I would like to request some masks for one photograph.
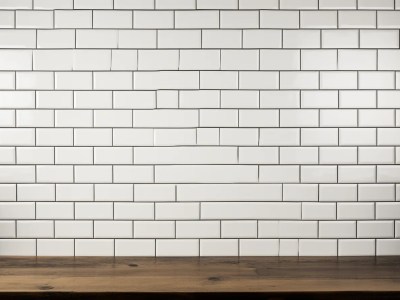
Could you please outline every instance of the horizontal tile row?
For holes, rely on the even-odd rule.
[[[228,29],[239,28],[243,29],[254,28],[332,28],[400,28],[400,11],[356,11],[352,10],[342,11],[298,11],[278,10],[274,11],[256,10],[237,11],[211,10],[158,11],[100,10],[60,10],[54,11],[18,10],[16,11],[3,11],[0,15],[5,20],[0,23],[0,28],[28,28],[47,29],[86,28],[101,29],[105,28],[132,29],[222,29]]]
[[[18,239],[0,239],[1,250],[0,255],[51,256],[136,256],[212,256],[220,255],[227,256],[300,256],[320,255],[327,256],[387,255],[399,255],[399,239],[320,239],[226,239],[222,240],[214,239],[162,239],[158,240],[150,239],[94,239]]]
[[[302,29],[298,30],[288,29],[283,30],[273,29],[250,29],[246,30],[240,29],[221,29],[199,30],[178,29],[172,30],[165,29],[161,30],[149,29],[123,30],[101,29],[66,29],[48,30],[26,29],[0,29],[0,48],[48,48],[52,49],[59,48],[71,49],[76,48],[99,48],[103,49],[128,48],[148,49],[155,48],[169,49],[202,48],[304,48],[399,48],[399,29],[323,29]]]
[[[46,227],[53,237],[53,220],[126,220],[124,221],[97,221],[93,224],[109,224],[109,229],[119,224],[124,228],[132,228],[132,220],[136,227],[151,231],[151,237],[166,237],[162,233],[167,231],[170,238],[174,233],[174,221],[181,220],[232,220],[221,224],[234,223],[230,226],[240,225],[229,234],[240,234],[242,224],[245,232],[257,232],[257,224],[259,235],[263,237],[302,237],[316,237],[319,223],[319,236],[325,238],[329,236],[321,236],[325,227],[329,227],[335,233],[335,227],[340,231],[340,224],[344,224],[343,236],[347,233],[352,236],[350,228],[356,229],[356,220],[360,220],[358,229],[360,237],[371,237],[376,235],[382,237],[393,236],[394,230],[393,221],[374,221],[378,220],[394,220],[398,217],[400,210],[400,202],[352,202],[348,203],[342,202],[334,203],[310,202],[306,203],[290,202],[219,202],[185,203],[181,202],[147,203],[118,202],[114,203],[104,202],[91,203],[85,202],[72,203],[68,202],[0,202],[1,211],[0,220],[13,220],[0,222],[0,238],[14,237],[16,228],[14,219],[19,220],[17,224],[27,224],[26,230],[30,230],[34,225]],[[177,237],[182,238],[194,237],[199,238],[220,238],[220,221],[211,221],[181,222],[177,221],[178,232]],[[72,221],[60,222],[56,221],[55,227],[60,226],[60,232],[73,232],[68,235],[60,234],[55,237],[72,238],[92,237],[92,221]],[[124,235],[118,237],[133,237],[130,230],[127,235],[123,230],[114,230],[112,236],[116,238],[119,232]],[[44,237],[39,230],[32,229],[30,237]],[[253,221],[241,222],[236,220],[270,220],[257,223]],[[245,235],[239,237],[256,237],[257,234]],[[154,222],[141,222],[137,220],[158,220]],[[150,237],[138,232],[137,237]],[[308,220],[287,222],[279,219],[288,220]],[[17,226],[18,237],[23,237]],[[24,220],[49,220],[29,222]],[[251,224],[249,230],[245,230],[247,224]],[[154,236],[157,232],[161,232],[161,236]],[[306,187],[299,188],[301,193]],[[339,220],[334,222],[321,220]],[[150,230],[153,225],[154,232]],[[397,238],[400,233],[397,230]]]
[[[172,70],[268,70],[276,71],[295,70],[338,70],[342,71],[361,70],[372,70],[395,71],[400,69],[400,50],[371,50],[367,49],[359,50],[350,49],[330,50],[296,50],[292,49],[272,50],[150,50],[113,50],[0,50],[0,71],[7,71],[107,71],[119,71],[140,70],[149,71]],[[5,76],[12,73],[1,72],[0,76]]]
[[[290,91],[274,90],[189,90],[160,90],[158,91],[40,91],[0,91],[0,109],[7,109],[49,109],[72,109],[76,110],[85,109],[151,109],[178,108],[183,109],[226,108],[253,109],[257,108],[272,109],[315,108],[319,109],[330,108],[350,109],[361,108],[400,108],[400,90],[323,90]],[[9,112],[2,112],[8,115]]]
[[[396,0],[347,0],[343,1],[333,0],[305,0],[301,1],[291,0],[225,0],[221,1],[205,0],[65,0],[61,1],[41,0],[2,0],[0,3],[0,9],[74,9],[78,10],[83,9],[130,9],[141,10],[160,9],[158,10],[169,9],[179,10],[192,9],[204,10],[211,9],[278,9],[282,10],[289,9],[323,10],[336,9],[357,9],[361,10],[378,9],[385,9],[387,10],[400,9],[400,3]]]
[[[186,90],[203,89],[226,90],[235,89],[258,90],[272,89],[289,90],[312,90],[316,89],[327,90],[338,89],[351,90],[355,89],[366,90],[380,89],[387,90],[400,89],[400,72],[390,71],[177,71],[105,72],[26,72],[20,71],[18,72],[1,72],[0,76],[2,76],[1,89],[6,90],[127,90],[169,90],[177,89]]]
[[[190,165],[107,165],[79,165],[75,166],[69,165],[43,165],[31,166],[27,165],[7,166],[0,165],[0,183],[133,183],[255,183],[259,182],[264,183],[397,183],[400,178],[400,165],[356,166],[314,165],[310,166],[304,165]]]
[[[21,110],[4,110],[0,112],[0,116],[4,118],[0,123],[2,127],[34,127],[38,128],[45,127],[111,127],[115,128],[124,127],[164,127],[170,121],[169,127],[255,127],[259,128],[266,127],[382,127],[400,127],[400,110],[390,109],[348,109],[344,110],[332,109],[239,109],[222,109],[180,110],[132,110],[128,109],[98,110],[31,110],[27,109]]]
[[[276,256],[349,256],[362,255],[366,256],[381,255],[399,255],[400,239],[269,239],[163,239],[157,240],[149,239],[53,239],[1,239],[0,244],[0,255],[37,256],[158,256]]]
[[[55,221],[29,220],[27,221],[0,221],[0,238],[7,238],[116,238],[136,238],[140,239],[147,238],[167,239],[174,238],[180,239],[201,238],[227,239],[232,238],[286,238],[290,239],[297,238],[313,238],[328,239],[332,238],[351,239],[358,238],[362,239],[381,238],[400,238],[400,222],[386,221],[236,221],[115,221]],[[156,214],[163,214],[162,206],[156,209]]]
[[[79,128],[75,129],[69,128],[0,128],[0,146],[132,146],[146,146],[157,145],[166,146],[187,145],[186,136],[194,142],[197,131],[198,135],[196,144],[203,145],[248,146],[344,146],[400,146],[400,128],[289,128],[205,128],[178,130],[169,129],[125,128],[116,129],[98,128]],[[170,133],[175,140],[167,140]],[[147,114],[148,117],[154,117],[154,114]],[[157,123],[156,127],[164,127]],[[177,127],[173,123],[171,127]]]
[[[103,165],[107,164],[120,165],[126,165],[133,164],[138,165],[187,164],[282,164],[323,164],[345,165],[366,164],[378,164],[382,165],[400,163],[400,147],[354,147],[350,146],[342,147],[316,147],[312,146],[302,147],[280,147],[224,146],[212,147],[208,146],[200,147],[192,147],[188,146],[174,147],[162,145],[162,147],[149,147],[145,146],[137,147],[37,147],[0,147],[0,164],[45,165],[71,165]]]
[[[170,184],[55,184],[51,183],[41,184],[0,184],[0,202],[29,202],[42,201],[73,202],[108,201],[123,202],[127,201],[144,202],[150,202],[148,206],[141,204],[126,204],[122,212],[133,218],[140,218],[143,212],[142,208],[146,209],[145,218],[153,218],[153,202],[228,202],[243,202],[241,206],[246,206],[247,201],[252,202],[280,201],[323,202],[336,202],[344,209],[338,214],[335,203],[302,203],[302,219],[323,220],[328,220],[342,217],[349,220],[366,219],[373,219],[375,215],[374,202],[383,202],[400,201],[400,184],[341,184],[260,184]],[[3,203],[2,211],[8,207],[8,211],[3,216],[9,219],[12,212],[18,218],[32,218],[34,214],[34,204],[18,203]],[[28,207],[28,216],[23,212],[20,216],[18,207]],[[48,207],[60,205],[61,213],[63,213],[63,204],[49,204]],[[355,202],[357,201],[365,203],[350,203],[346,204],[341,202]]]

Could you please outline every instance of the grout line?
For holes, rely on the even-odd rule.
[[[336,28],[302,28],[302,23],[306,20],[307,15],[301,12],[318,11],[308,9],[283,10],[282,11],[297,11],[299,15],[298,29],[264,28],[262,30],[274,32],[278,32],[280,36],[280,47],[262,48],[250,48],[249,44],[247,44],[247,35],[246,35],[246,43],[244,43],[245,34],[255,32],[258,29],[247,28],[244,25],[243,28],[221,28],[221,10],[223,15],[225,12],[237,10],[239,12],[255,10],[240,9],[240,1],[237,0],[237,8],[235,10],[228,10],[228,9],[206,9],[205,11],[218,12],[218,28],[194,28],[194,32],[200,33],[200,47],[184,48],[159,48],[159,32],[165,32],[165,30],[173,30],[178,33],[180,30],[189,30],[189,28],[176,28],[176,10],[169,10],[173,16],[173,28],[154,28],[139,29],[141,33],[155,32],[155,48],[123,48],[120,42],[121,36],[118,34],[126,29],[111,29],[110,27],[103,30],[113,31],[117,37],[116,47],[107,48],[105,45],[91,50],[107,49],[112,54],[108,63],[111,65],[104,70],[34,70],[40,62],[35,54],[43,50],[58,51],[59,50],[73,50],[77,48],[77,32],[91,29],[72,28],[68,30],[74,33],[74,48],[38,48],[38,34],[44,33],[47,29],[23,29],[35,33],[35,48],[17,49],[17,48],[7,48],[7,51],[31,51],[31,70],[4,70],[0,72],[1,75],[10,73],[14,77],[14,89],[1,89],[0,93],[10,91],[12,94],[20,91],[26,92],[33,89],[23,89],[23,76],[26,74],[48,74],[53,76],[53,86],[49,91],[53,91],[52,100],[56,101],[58,94],[64,90],[56,90],[56,76],[58,72],[73,73],[91,73],[91,90],[69,89],[72,94],[72,106],[56,108],[57,103],[54,102],[54,108],[51,105],[43,106],[42,97],[49,90],[43,89],[34,89],[34,107],[2,107],[0,112],[9,112],[14,115],[14,127],[0,126],[0,133],[4,130],[12,129],[15,134],[17,130],[28,130],[33,129],[33,144],[13,145],[4,147],[7,150],[8,148],[14,153],[14,163],[9,163],[1,166],[26,167],[34,171],[34,184],[54,185],[54,197],[56,201],[60,195],[57,195],[57,187],[60,184],[79,187],[89,184],[92,188],[93,201],[81,201],[77,203],[96,203],[96,186],[104,184],[127,184],[115,179],[115,166],[118,168],[122,166],[142,167],[152,171],[152,180],[150,182],[139,182],[129,183],[132,186],[132,204],[151,205],[151,202],[142,201],[135,196],[135,189],[142,185],[144,186],[158,184],[158,185],[170,185],[174,190],[174,199],[168,199],[168,201],[153,201],[153,221],[169,221],[158,218],[156,219],[156,210],[161,207],[161,203],[192,203],[198,210],[198,221],[216,221],[219,225],[219,237],[214,240],[222,239],[222,226],[226,221],[238,221],[239,218],[226,219],[222,217],[218,219],[210,218],[207,215],[208,209],[216,203],[204,199],[200,201],[187,202],[181,196],[178,202],[178,187],[188,187],[191,185],[197,185],[198,188],[200,186],[209,192],[207,189],[220,184],[228,186],[238,186],[265,184],[265,186],[277,186],[281,193],[280,199],[268,202],[280,205],[298,204],[300,208],[300,220],[295,219],[300,222],[310,220],[303,216],[303,209],[305,208],[305,202],[300,200],[291,202],[286,201],[286,187],[290,187],[291,184],[301,184],[304,186],[309,185],[316,185],[318,202],[335,205],[335,220],[338,222],[344,221],[338,218],[338,205],[345,202],[340,201],[326,201],[321,197],[321,186],[332,183],[317,182],[317,183],[308,183],[304,177],[305,171],[302,175],[302,169],[323,167],[324,166],[329,167],[329,170],[336,170],[336,185],[354,185],[356,187],[356,201],[373,204],[374,208],[374,220],[362,220],[361,222],[382,221],[377,219],[377,201],[362,201],[359,196],[361,186],[373,186],[378,184],[390,184],[390,187],[394,187],[394,202],[397,197],[396,180],[378,180],[378,167],[398,166],[396,162],[396,147],[398,147],[396,140],[386,145],[377,142],[381,134],[384,135],[383,130],[396,129],[397,122],[396,107],[384,107],[379,98],[385,99],[383,95],[378,95],[378,91],[383,89],[374,88],[374,86],[369,87],[366,90],[360,89],[360,82],[365,85],[359,76],[370,72],[378,71],[376,74],[382,74],[385,72],[395,81],[390,83],[391,89],[388,89],[386,92],[396,92],[399,87],[396,86],[397,76],[397,70],[385,70],[379,68],[383,61],[379,54],[384,50],[396,50],[387,46],[382,48],[361,48],[361,34],[363,34],[363,41],[365,32],[389,32],[389,29],[378,29],[378,10],[362,10],[375,12],[375,26],[376,30],[360,27],[355,29],[341,29],[340,10],[325,10],[320,11],[332,11],[336,13]],[[132,76],[132,81],[128,91],[155,92],[155,107],[149,106],[142,110],[142,102],[136,106],[133,102],[140,98],[141,102],[145,96],[142,98],[132,93],[127,102],[126,107],[119,107],[114,96],[121,91],[118,88],[109,90],[111,92],[111,107],[102,107],[101,103],[83,108],[75,104],[75,92],[91,93],[94,96],[96,91],[94,81],[95,75],[111,71],[122,76],[123,72],[129,73]],[[197,77],[195,81],[197,86],[189,90],[176,88],[158,89],[157,82],[155,82],[152,87],[154,90],[141,89],[140,78],[140,70],[150,75],[155,75],[161,70],[144,70],[141,63],[145,64],[144,56],[139,57],[140,52],[153,51],[155,49],[164,49],[160,51],[178,51],[177,68],[172,68],[172,70],[163,70],[166,71],[171,71],[170,76],[164,80],[174,80],[174,74],[178,71],[188,77],[195,74]],[[248,167],[251,168],[253,176],[249,183],[247,180],[239,180],[241,182],[229,181],[229,182],[201,182],[201,181],[213,181],[213,173],[207,174],[209,177],[204,176],[204,179],[191,180],[187,178],[168,180],[168,182],[160,182],[159,178],[162,178],[163,168],[182,168],[185,166],[193,166],[193,169],[200,167],[212,167],[209,170],[212,170],[213,166],[220,166],[223,168],[228,166],[232,167]],[[209,91],[218,91],[218,105],[210,105],[210,107],[202,107],[203,103],[195,104],[194,107],[186,106],[187,104],[181,97],[181,91],[188,91],[206,90],[205,87],[207,87],[207,72],[215,72],[216,75],[223,72],[234,74],[236,77],[231,89],[223,89],[218,85],[218,81],[215,88],[210,88]],[[231,163],[223,163],[213,160],[213,155],[210,155],[210,159],[191,164],[187,163],[180,165],[185,159],[183,155],[164,164],[156,161],[164,156],[153,155],[154,161],[153,161],[150,151],[169,151],[170,149],[182,149],[183,152],[187,147],[198,150],[207,150],[207,147],[216,149],[222,153],[225,150],[232,154],[220,159]],[[297,52],[299,60],[298,62],[300,70],[293,68],[293,70],[261,70],[265,68],[261,66],[261,50],[273,49],[277,51],[289,49]],[[162,125],[159,127],[157,126],[148,127],[149,125],[141,124],[140,118],[145,114],[156,110],[165,112],[167,114],[169,112],[193,113],[197,119],[197,124],[181,123],[185,127],[171,125],[164,128]],[[211,68],[207,70],[182,70],[181,51],[199,50],[209,49],[211,51],[218,51],[219,54],[218,68]],[[342,59],[342,53],[359,49],[362,51],[375,51],[376,66],[370,70],[339,70],[339,58]],[[284,182],[275,183],[267,181],[265,178],[260,179],[260,169],[268,166],[294,166],[298,168],[298,182],[285,182],[285,180],[280,180]],[[329,74],[342,74],[338,72],[352,72],[352,75],[356,74],[357,80],[356,88],[350,90],[339,89],[325,89],[324,86],[321,89],[321,76],[326,75],[320,72],[329,72]],[[323,34],[340,29],[340,32],[357,32],[357,48],[323,48]],[[341,107],[346,105],[339,105],[339,92],[345,91],[370,91],[374,93],[376,97],[374,107],[362,107],[362,105],[356,105],[355,107]],[[126,127],[123,126],[95,127],[95,115],[97,114],[95,111],[129,111],[131,119],[129,124]],[[307,70],[306,53],[317,55],[321,49],[336,52],[336,70],[323,70],[323,68],[317,70]],[[71,150],[75,147],[87,147],[91,152],[91,162],[85,164],[71,163],[58,163],[56,159],[56,151],[62,148]],[[374,109],[384,108],[386,111],[394,114],[389,117],[395,122],[391,126],[360,127],[360,113],[371,111],[373,113]],[[214,31],[223,33],[230,30],[238,35],[237,42],[241,41],[235,45],[240,47],[230,46],[230,47],[220,47],[216,49],[213,48],[206,48],[204,42],[210,38],[206,34],[203,41],[203,30],[209,33]],[[91,127],[77,126],[71,127],[58,127],[58,113],[63,111],[81,111],[83,114],[86,111],[91,114]],[[107,166],[107,174],[111,174],[111,181],[106,183],[93,183],[86,179],[85,182],[76,182],[76,175],[81,167]],[[321,120],[324,121],[325,112],[327,115],[330,111],[341,109],[344,112],[356,111],[357,126],[340,126],[340,122],[338,122],[336,127],[321,126]],[[233,70],[227,70],[226,65],[229,65],[229,58],[225,57],[225,51],[243,51],[243,53],[256,53],[258,56],[253,65],[259,64],[255,68],[243,69],[240,66]],[[281,76],[283,77],[291,72],[299,72],[294,74],[312,74],[318,76],[318,88],[308,89],[303,87],[303,90],[293,85],[292,88],[285,87],[285,81],[282,85]],[[108,148],[111,150],[118,147],[131,148],[131,162],[117,165],[116,163],[96,163],[95,159],[101,158],[99,150]],[[298,164],[285,164],[285,157],[281,157],[281,151],[287,148],[311,149],[315,155],[316,150],[316,160],[311,164],[303,164],[299,162]],[[300,47],[300,48],[283,47],[290,44],[290,32],[300,30],[303,32],[319,32],[319,46],[314,48]],[[359,183],[355,178],[354,182],[339,182],[344,180],[339,176],[339,170],[345,172],[347,167],[368,167],[368,171],[373,169],[375,178],[373,182]],[[240,84],[246,85],[246,75],[261,71],[278,77],[278,83],[272,89],[252,87],[249,83],[248,88],[242,89]],[[115,135],[126,130],[153,130],[152,138],[153,142],[147,145],[136,145],[136,136],[134,142],[126,141],[128,145],[125,145],[125,141],[113,140]],[[37,109],[45,113],[52,113],[52,127],[38,126],[34,127],[34,121],[30,127],[23,127],[20,124],[23,120],[20,115],[23,112],[29,113],[30,110],[35,111]],[[375,162],[360,163],[360,149],[362,151],[367,150],[368,148],[385,149],[390,147],[394,150],[389,164]],[[69,169],[72,168],[72,182],[69,183],[58,182],[58,179],[54,179],[55,182],[49,183],[42,179],[39,171],[48,166],[55,170],[56,167],[64,166]],[[278,116],[277,124],[270,125],[269,127],[258,126],[246,127],[240,125],[246,125],[246,115],[249,113],[250,116],[253,110],[270,112]],[[298,100],[299,104],[286,109],[283,103],[281,106],[260,108],[268,105],[267,102],[274,92],[293,91],[299,92]],[[136,70],[113,70],[113,59],[115,60],[114,55],[117,49],[126,51],[136,51]],[[341,145],[340,138],[348,130],[368,129],[376,139],[373,145],[364,145],[356,141],[347,144]],[[317,113],[317,126],[302,127],[294,122],[287,121],[281,118],[281,113],[284,116],[290,112],[307,110]],[[290,145],[275,143],[270,145],[262,139],[267,138],[267,130],[276,130],[276,133],[282,135],[281,129],[295,129],[298,133],[299,141],[291,143]],[[256,163],[241,163],[241,151],[246,155],[246,150],[269,149],[274,152],[274,158],[278,163],[262,163],[257,161],[257,157],[253,158]],[[351,160],[351,164],[339,163],[337,161],[335,164],[325,162],[325,152],[327,149],[333,149],[333,147],[351,151],[352,154],[354,149],[356,151],[356,161]],[[310,133],[313,130],[325,130],[337,133],[337,144],[324,145],[322,142],[316,142],[312,144],[307,144],[305,134],[308,130]],[[337,105],[328,108],[324,107],[323,97],[319,96],[319,103],[313,106],[305,102],[307,94],[303,94],[303,92],[311,94],[313,91],[326,91],[332,93],[337,92]],[[24,152],[32,149],[52,149],[52,164],[24,162]],[[224,134],[228,129],[244,129],[253,135],[252,142],[247,145],[242,145],[235,141],[231,146],[229,143],[224,142]],[[111,138],[111,144],[101,145],[101,143],[80,142],[79,140],[77,142],[75,136],[78,133],[85,130],[104,130],[102,138]],[[217,110],[222,113],[233,113],[235,121],[226,127],[220,126],[216,122],[214,126],[206,127],[207,114]],[[168,138],[170,141],[160,144],[154,133],[155,129],[161,132],[167,129],[177,131],[174,134],[183,133],[184,130],[191,130],[191,141],[186,141],[182,134],[182,141],[178,146],[172,134]],[[239,91],[244,93],[257,93],[257,107],[252,107],[254,104],[249,104],[252,98],[246,96],[246,104],[234,104],[229,108],[229,97],[222,99],[222,93],[228,91],[235,92],[235,96],[240,96]],[[42,143],[41,136],[47,130],[60,133],[68,131],[68,135],[72,134],[72,144],[69,142],[68,145],[58,145],[56,140],[55,142]],[[159,91],[167,90],[176,92],[178,96],[178,109],[174,108],[161,109],[158,102]],[[29,201],[23,201],[23,193],[18,193],[18,189],[23,188],[25,184],[31,184],[29,180],[16,180],[17,182],[2,182],[2,185],[12,184],[15,187],[15,204],[23,204]],[[199,137],[198,134],[200,129],[205,129],[201,133],[212,131],[214,136],[218,128],[218,145],[215,145],[214,141],[206,144],[201,140],[202,145],[199,145]],[[259,235],[259,222],[271,220],[262,218],[243,218],[244,221],[254,221],[256,225],[256,238],[265,238]],[[182,221],[194,221],[189,217],[187,219],[170,220],[174,225],[174,239],[185,240],[177,237],[177,224]],[[146,163],[141,162],[140,151],[139,151],[135,157],[135,150],[148,150],[148,153],[142,154],[150,157]],[[254,238],[234,238],[231,239],[237,242],[237,252],[239,257],[242,254],[240,250],[241,241]],[[126,239],[136,238],[135,231],[135,221],[127,219],[118,219],[118,221],[131,221],[132,237]],[[107,201],[102,203],[112,203],[112,220],[115,220],[115,203],[128,203],[123,201]],[[92,222],[92,239],[95,238],[95,222],[107,220],[78,219]],[[317,237],[315,239],[325,240],[320,234],[320,219],[312,221],[317,225]],[[52,11],[53,27],[51,30],[58,32],[59,28],[55,29],[56,21],[55,12],[59,10],[43,10],[43,11]],[[143,240],[154,240],[154,254],[157,256],[157,243],[160,245],[161,238],[151,238]],[[358,233],[358,220],[345,220],[355,222],[356,236],[351,239],[372,239],[360,237]],[[243,204],[256,203],[262,205],[268,203],[267,201],[248,201],[247,203],[245,200],[239,201],[234,203],[243,203]],[[18,238],[18,221],[23,219],[9,219],[14,222],[15,238]],[[339,256],[339,244],[344,238],[329,238],[336,241],[336,251]],[[64,202],[64,203],[72,203],[73,208],[73,220],[76,220],[76,201]],[[134,10],[127,10],[132,12],[132,28],[127,28],[126,30],[137,31],[137,28],[134,28]],[[119,238],[110,238],[113,243],[113,255],[116,256],[116,242]],[[34,214],[37,221],[37,205],[45,201],[34,201]],[[53,226],[53,238],[55,238],[56,226],[55,219],[48,219],[47,221],[51,221]],[[38,254],[38,243],[42,240],[40,238],[34,238],[36,255]],[[265,94],[266,104],[261,103],[261,92],[273,91]],[[280,255],[284,249],[281,247],[281,241],[284,241],[284,238],[278,238],[278,246]],[[94,26],[94,9],[89,9],[91,15],[92,30]],[[258,12],[258,28],[261,28],[261,10],[256,10]],[[198,244],[198,255],[201,255],[201,239],[196,238]],[[17,10],[14,10],[14,28],[17,27]],[[222,204],[233,204],[234,202],[229,200],[215,201]],[[375,254],[377,254],[377,245],[379,237],[374,238]],[[157,8],[156,0],[153,1],[154,9],[142,11],[155,11]],[[76,238],[73,238],[74,250],[74,256],[76,252]],[[278,221],[295,221],[289,217],[288,219],[282,218]],[[154,125],[157,125],[155,114],[148,119],[155,120]],[[395,230],[396,219],[383,222],[392,222]],[[189,9],[179,10],[179,12],[194,11]],[[323,163],[321,164],[321,148],[323,152]],[[201,101],[210,100],[204,96]],[[89,50],[89,48],[79,48],[79,50]],[[264,81],[264,87],[270,86]],[[320,9],[320,1],[318,0],[318,9]],[[34,8],[34,0],[32,0],[32,8]],[[195,5],[197,10],[198,3],[195,1]],[[281,4],[279,0],[278,5],[280,10]],[[222,58],[224,58],[224,65],[222,65]],[[296,239],[298,243],[303,239]],[[278,11],[266,9],[265,11]],[[234,160],[229,160],[229,157],[234,158]],[[76,6],[73,0],[73,8]],[[138,143],[142,143],[138,137]],[[113,0],[113,10],[115,8]],[[91,137],[88,133],[87,138]],[[199,60],[199,66],[202,62]],[[157,61],[151,63],[157,64]],[[95,100],[101,100],[100,97]],[[356,4],[358,9],[359,3]],[[173,118],[172,114],[169,118]],[[138,118],[134,120],[134,116]],[[4,150],[0,147],[0,151]],[[160,207],[156,203],[160,203]],[[254,138],[257,135],[257,140]],[[286,127],[286,125],[293,125]],[[62,240],[63,238],[56,238]]]

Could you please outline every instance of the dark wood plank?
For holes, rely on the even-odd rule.
[[[234,299],[242,294],[229,294],[229,293],[251,293],[251,298],[246,294],[245,299],[301,299],[334,299],[338,297],[342,299],[400,299],[400,257],[338,258],[316,257],[286,258],[268,257],[250,258],[119,258],[89,257],[85,258],[59,257],[46,258],[2,257],[0,261],[0,299],[35,299],[39,297],[59,299],[69,299],[82,296],[86,299],[104,299],[112,293],[112,299],[127,299],[134,293],[136,299],[201,299],[204,293],[209,293],[207,299],[223,295]]]

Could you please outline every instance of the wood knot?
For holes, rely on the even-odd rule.
[[[221,278],[217,276],[212,276],[207,278],[209,279],[207,280],[212,281],[221,281]]]
[[[54,289],[54,287],[49,285],[42,285],[38,287],[40,291],[41,290],[50,290]]]
[[[130,263],[132,264],[128,264],[129,267],[138,267],[138,264]]]

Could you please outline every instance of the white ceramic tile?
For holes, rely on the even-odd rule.
[[[121,0],[0,0],[0,240],[0,255],[87,256],[298,256],[399,255],[400,148],[399,1],[388,0]]]

